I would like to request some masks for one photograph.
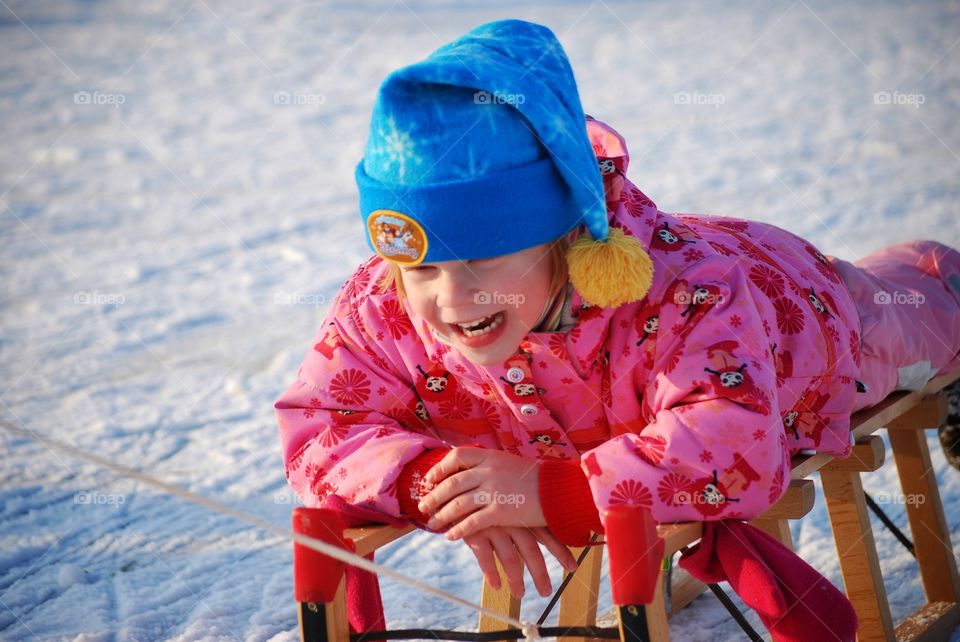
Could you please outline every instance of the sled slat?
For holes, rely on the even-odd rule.
[[[885,447],[882,438],[878,435],[870,435],[860,439],[852,448],[850,456],[845,459],[835,459],[828,464],[834,470],[842,470],[850,472],[872,472],[880,469],[885,461]]]
[[[698,522],[685,522],[683,523],[672,523],[662,524],[658,526],[658,535],[664,540],[665,546],[664,556],[669,556],[686,546],[698,540],[702,533],[702,523]]]
[[[597,606],[599,597],[603,547],[597,546],[591,546],[589,551],[561,596],[560,602],[559,619],[566,626],[592,626],[596,624]],[[570,550],[576,559],[584,548],[575,548]],[[574,642],[588,642],[589,638],[566,638]]]
[[[755,520],[775,520],[798,519],[807,514],[814,506],[816,493],[814,481],[807,479],[791,480],[787,490],[781,498],[771,507]]]
[[[679,566],[675,565],[672,570],[671,599],[671,614],[676,613],[693,601],[707,590],[707,585],[695,578]]]
[[[926,604],[903,621],[896,629],[896,642],[942,642],[948,639],[951,633],[960,621],[960,605],[955,603],[939,602]]]
[[[845,591],[857,614],[860,624],[858,634],[858,641],[892,641],[894,637],[894,627],[880,569],[876,548],[859,473],[832,469],[827,465],[820,472],[822,484],[840,564]]]
[[[506,574],[499,560],[495,555],[495,561],[500,581],[500,589],[493,589],[484,578],[481,595],[481,605],[486,608],[514,618],[519,618],[521,606],[521,599],[513,596],[506,580]],[[478,632],[485,632],[503,630],[505,625],[501,621],[486,614],[479,614]],[[521,567],[526,571],[521,560]]]
[[[650,642],[670,642],[670,633],[666,610],[664,590],[663,572],[661,571],[659,574],[653,599],[650,604],[645,605],[647,628]]]
[[[950,533],[946,521],[924,431],[890,430],[889,436],[902,487],[902,492],[927,601],[960,602],[960,583],[958,579],[957,565],[950,542]]]
[[[400,538],[416,529],[413,525],[398,527],[383,525],[370,526],[344,529],[344,537],[353,541],[358,555],[364,556]]]
[[[751,525],[765,532],[775,538],[785,546],[793,551],[793,543],[788,521],[785,519],[755,519],[749,522]]]
[[[916,405],[890,422],[886,427],[890,430],[903,430],[922,431],[929,428],[936,428],[944,421],[947,415],[947,400],[945,395],[932,395],[923,399]]]

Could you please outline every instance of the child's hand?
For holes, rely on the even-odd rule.
[[[426,526],[434,530],[442,530],[447,524],[454,524],[446,534],[447,539],[454,540],[493,526],[520,526],[531,528],[547,526],[539,496],[538,462],[501,451],[469,447],[459,447],[452,450],[426,474],[426,481],[438,485],[422,498],[419,506],[421,511],[432,515]]]
[[[575,558],[566,546],[561,543],[544,527],[531,529],[519,527],[491,527],[463,537],[464,541],[472,550],[489,585],[495,589],[501,588],[500,577],[495,561],[494,552],[499,560],[505,574],[511,593],[516,597],[522,597],[524,592],[523,568],[528,568],[539,595],[548,596],[552,591],[552,585],[538,541],[543,543],[552,554],[557,558],[567,571],[574,572],[577,566]]]

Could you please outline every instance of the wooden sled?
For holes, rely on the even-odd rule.
[[[751,523],[792,548],[789,520],[799,519],[811,511],[816,493],[811,475],[819,473],[836,546],[845,592],[859,616],[858,641],[932,642],[945,640],[960,621],[960,580],[924,431],[941,425],[946,415],[946,398],[940,391],[960,376],[960,371],[936,377],[919,392],[894,392],[877,405],[852,415],[852,430],[855,443],[851,457],[841,460],[822,454],[796,456],[792,462],[792,478],[787,492],[777,503]],[[619,605],[620,626],[613,632],[595,627],[604,545],[570,550],[581,562],[575,574],[565,582],[560,598],[559,627],[575,627],[577,642],[605,638],[662,642],[670,640],[668,616],[685,607],[708,588],[681,570],[672,574],[669,607],[665,598],[662,565],[647,565],[649,593],[643,603],[624,606],[616,598],[618,577],[612,555],[610,573],[615,605]],[[874,433],[886,427],[899,475],[916,556],[927,603],[895,627],[892,620],[860,475],[880,469],[886,454],[882,438]],[[349,634],[343,579],[324,601],[301,601],[298,609],[301,637],[305,642],[350,642],[361,637]],[[417,529],[410,527],[371,526],[344,530],[344,538],[352,541],[357,553],[363,556]],[[700,522],[661,524],[655,530],[663,544],[662,559],[699,540],[703,528]],[[505,582],[495,591],[484,581],[481,605],[517,619],[522,601],[511,596]],[[477,631],[490,639],[505,627],[498,619],[481,615]],[[607,545],[613,554],[617,535],[608,528]],[[511,638],[523,637],[517,630]]]

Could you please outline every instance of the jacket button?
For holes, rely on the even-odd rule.
[[[517,367],[512,367],[507,371],[506,375],[508,380],[512,383],[520,383],[524,378],[524,374],[523,370]]]
[[[523,404],[520,409],[522,414],[525,416],[535,416],[538,412],[538,408],[533,404]]]

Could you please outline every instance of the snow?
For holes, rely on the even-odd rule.
[[[547,24],[559,35],[571,58],[587,112],[618,127],[633,151],[629,176],[666,211],[732,214],[778,224],[812,241],[825,253],[851,260],[905,238],[930,238],[960,247],[957,212],[960,132],[954,125],[960,96],[957,4],[805,1],[738,4],[727,2],[424,2],[264,3],[254,8],[219,0],[36,3],[6,0],[0,8],[0,351],[0,419],[69,442],[286,527],[294,498],[285,485],[271,403],[292,377],[337,287],[368,253],[357,217],[353,167],[361,156],[376,88],[383,76],[487,20],[515,16]],[[14,640],[296,640],[290,547],[275,537],[0,430],[0,638]],[[474,601],[479,600],[480,572],[467,547],[419,532],[383,549],[377,561]],[[390,627],[473,628],[476,614],[384,579],[382,584]],[[895,621],[924,601],[915,563],[889,533],[875,530]],[[743,636],[714,599],[706,595],[670,621],[675,640],[740,640]],[[792,527],[800,554],[837,584],[841,579],[821,496],[812,514]],[[946,465],[932,432],[928,437],[955,549],[960,542],[960,475]],[[863,482],[876,497],[899,487],[890,462]],[[523,618],[535,618],[546,602],[528,583]],[[907,527],[902,503],[885,505],[899,526]]]

